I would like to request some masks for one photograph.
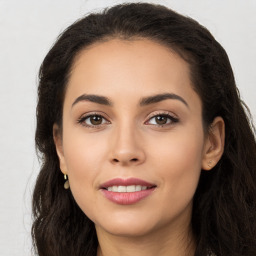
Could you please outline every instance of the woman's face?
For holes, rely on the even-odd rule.
[[[201,100],[194,90],[190,81],[188,64],[181,58],[167,48],[149,40],[139,40],[129,41],[114,39],[106,42],[97,43],[81,52],[75,60],[65,96],[63,112],[63,131],[61,140],[56,139],[56,143],[62,172],[68,174],[71,191],[77,203],[86,215],[95,223],[97,232],[105,232],[117,235],[132,236],[144,235],[159,230],[185,230],[189,226],[191,215],[193,196],[197,187],[205,151],[206,140],[203,129]]]

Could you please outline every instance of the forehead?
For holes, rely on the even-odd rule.
[[[154,94],[166,92],[176,93],[188,98],[191,97],[191,93],[195,93],[191,85],[189,65],[180,56],[170,49],[156,42],[145,39],[127,40],[113,39],[105,42],[98,42],[83,50],[79,54],[75,59],[73,66],[71,70],[70,77],[67,89],[67,94],[72,94],[73,98],[85,93],[104,95],[110,97],[117,94],[121,97],[121,95],[127,96],[131,94],[144,96]]]
[[[80,71],[88,71],[87,76],[91,69],[97,68],[98,71],[111,71],[115,68],[119,70],[124,67],[128,67],[126,71],[134,72],[136,68],[139,71],[145,69],[153,69],[158,72],[161,71],[165,72],[166,71],[171,74],[176,73],[174,67],[183,69],[183,74],[189,74],[189,64],[181,58],[177,53],[170,48],[159,43],[146,39],[123,40],[121,39],[112,39],[108,41],[97,42],[87,47],[78,54],[75,59],[71,71],[71,76],[77,76]]]

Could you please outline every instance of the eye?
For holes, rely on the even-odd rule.
[[[99,127],[102,125],[110,123],[109,122],[109,121],[105,119],[102,115],[96,114],[92,114],[85,116],[81,117],[78,121],[78,123],[90,128]]]
[[[158,114],[151,117],[146,123],[147,124],[161,126],[169,125],[170,124],[177,123],[179,121],[178,118],[175,117],[169,114],[161,113],[163,114]]]

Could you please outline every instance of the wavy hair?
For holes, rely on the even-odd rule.
[[[63,190],[63,175],[60,171],[59,163],[53,139],[53,123],[62,124],[62,110],[66,87],[75,57],[84,49],[94,43],[119,38],[125,40],[132,40],[138,38],[144,38],[160,43],[181,56],[190,65],[190,76],[194,89],[200,97],[203,105],[203,120],[206,133],[215,116],[221,116],[225,122],[225,146],[223,156],[215,167],[209,172],[202,171],[197,190],[194,197],[192,217],[192,227],[197,244],[195,256],[206,256],[209,249],[218,256],[255,256],[256,250],[256,147],[255,130],[247,107],[241,100],[235,82],[231,66],[226,52],[210,33],[207,29],[191,18],[183,16],[163,6],[143,3],[120,4],[106,9],[99,13],[93,13],[77,21],[66,29],[59,37],[45,58],[40,68],[39,77],[37,115],[37,125],[35,137],[37,151],[41,161],[41,169],[36,182],[33,195],[33,218],[32,235],[35,253],[41,256],[96,256],[98,242],[93,222],[83,213],[76,203],[70,190]]]

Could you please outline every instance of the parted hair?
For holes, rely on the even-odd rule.
[[[202,170],[198,186],[193,200],[192,227],[197,244],[195,256],[206,256],[209,250],[218,256],[256,256],[256,148],[255,131],[248,108],[241,100],[235,81],[232,69],[226,52],[207,29],[191,18],[183,16],[164,6],[144,3],[127,3],[108,8],[98,13],[92,13],[75,22],[61,34],[45,58],[40,68],[39,77],[37,113],[37,124],[35,137],[36,147],[41,163],[41,167],[33,193],[33,216],[32,235],[35,255],[44,256],[96,256],[98,243],[94,223],[84,214],[75,201],[71,192],[63,188],[64,180],[61,172],[53,138],[53,126],[56,122],[61,128],[64,97],[72,66],[75,58],[81,51],[92,44],[118,38],[125,40],[132,40],[138,38],[144,38],[157,42],[175,52],[189,64],[191,81],[202,102],[203,109],[202,118],[206,133],[211,123],[216,116],[221,116],[225,123],[225,146],[223,155],[218,163],[212,170],[207,172]]]

